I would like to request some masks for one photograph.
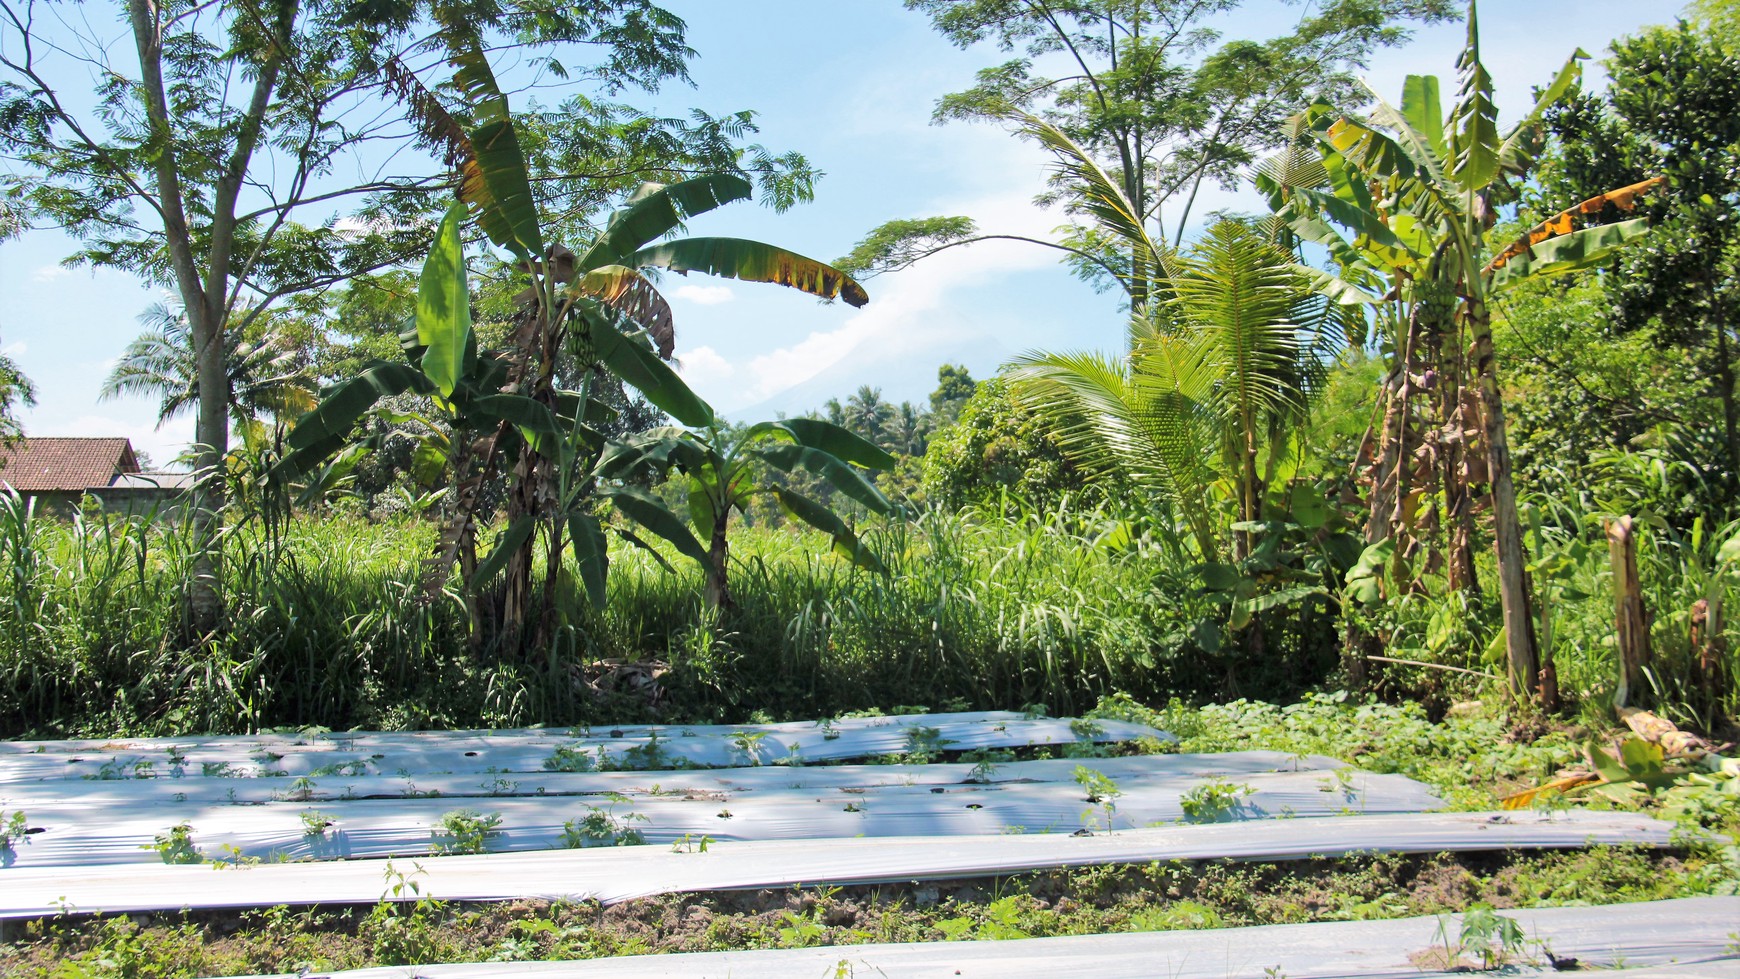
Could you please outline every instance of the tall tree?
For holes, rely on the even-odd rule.
[[[1558,147],[1545,161],[1539,193],[1529,202],[1548,214],[1558,201],[1587,194],[1587,188],[1625,185],[1656,175],[1666,176],[1665,186],[1646,206],[1645,214],[1660,225],[1647,243],[1620,253],[1602,284],[1610,300],[1612,327],[1629,336],[1644,332],[1689,361],[1719,409],[1721,432],[1710,458],[1690,460],[1732,495],[1740,495],[1740,395],[1735,364],[1740,360],[1740,54],[1719,30],[1683,22],[1616,41],[1606,62],[1609,81],[1603,94],[1579,97],[1547,114]],[[1592,216],[1598,223],[1629,217],[1615,208]]]
[[[1234,186],[1258,153],[1277,145],[1284,119],[1318,95],[1349,100],[1356,93],[1355,73],[1375,49],[1407,41],[1407,22],[1440,20],[1452,14],[1450,0],[1332,0],[1303,6],[1291,29],[1265,40],[1225,39],[1212,22],[1247,5],[1243,0],[906,0],[908,8],[927,15],[938,32],[961,49],[987,44],[1013,56],[979,72],[975,86],[941,98],[934,119],[1015,121],[1022,136],[1044,143],[1044,133],[1022,122],[1031,114],[1078,143],[1115,182],[1137,221],[1153,241],[1176,248],[1189,225],[1198,195],[1206,185]],[[1063,251],[1079,276],[1105,286],[1121,286],[1138,308],[1165,278],[1164,269],[1127,236],[1104,227],[1076,177],[1060,170],[1039,200],[1063,205],[1076,221],[1056,240],[1037,242]],[[857,255],[859,269],[897,268],[942,248],[998,235],[993,228],[982,236],[966,217],[894,222],[873,232]],[[1284,5],[1265,1],[1260,7],[1284,15]]]
[[[227,391],[224,397],[236,422],[252,421],[265,414],[286,421],[314,407],[315,384],[302,349],[285,332],[275,329],[275,317],[253,320],[249,330],[256,338],[245,339],[233,328],[224,337]],[[155,303],[138,317],[147,330],[130,343],[103,383],[101,394],[105,399],[125,395],[151,395],[159,400],[157,420],[159,426],[195,407],[199,400],[200,378],[186,314],[177,303]]]
[[[894,407],[882,397],[881,389],[863,384],[847,401],[843,410],[844,426],[864,439],[875,442],[883,437],[884,429],[894,414]]]
[[[0,353],[0,443],[14,440],[22,436],[23,430],[17,416],[17,409],[21,406],[34,406],[36,397],[34,385],[10,357]]]
[[[686,79],[683,22],[647,0],[592,0],[555,7],[530,0],[454,0],[365,3],[354,0],[282,0],[266,5],[240,0],[127,0],[119,24],[65,14],[67,8],[37,0],[0,0],[0,147],[12,161],[0,175],[3,197],[32,220],[63,227],[84,244],[76,260],[126,269],[174,290],[186,311],[199,382],[196,434],[202,472],[216,474],[230,440],[225,336],[284,296],[341,282],[363,271],[404,262],[427,246],[447,177],[431,162],[409,177],[393,173],[395,151],[422,137],[388,106],[407,80],[443,59],[443,48],[429,40],[431,28],[472,32],[486,29],[533,49],[572,44],[594,59],[584,65],[565,65],[552,54],[534,54],[533,67],[604,95]],[[218,562],[223,481],[208,477],[199,481],[193,520],[200,545],[191,594],[195,628],[205,634],[219,626]],[[651,146],[672,133],[667,121],[652,121],[624,140]],[[94,101],[68,90],[68,78],[96,77]],[[368,175],[352,184],[336,176],[346,172]],[[668,139],[678,158],[691,147]],[[354,221],[332,220],[348,209]]]
[[[902,401],[884,425],[884,439],[887,448],[900,454],[910,456],[923,454],[932,426],[931,415],[909,401]]]
[[[952,424],[959,416],[961,409],[976,390],[977,384],[964,366],[956,364],[943,364],[938,369],[938,384],[929,397],[932,428],[943,427]]]

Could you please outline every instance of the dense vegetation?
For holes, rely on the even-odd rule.
[[[1111,693],[1205,701],[1342,688],[1436,706],[1479,695],[1594,718],[1618,698],[1713,731],[1739,710],[1730,605],[1740,561],[1734,359],[1734,71],[1717,4],[1692,21],[1615,42],[1605,93],[1583,93],[1574,54],[1511,130],[1499,132],[1472,5],[1455,94],[1428,75],[1363,115],[1352,72],[1373,51],[1452,13],[1443,3],[1331,4],[1264,45],[1152,34],[1149,16],[1196,18],[1174,4],[1085,4],[1045,23],[997,2],[913,3],[949,41],[1025,52],[938,103],[938,120],[1001,120],[1052,158],[1048,191],[1073,222],[1057,242],[1079,273],[1127,297],[1127,350],[1031,353],[984,382],[944,364],[929,404],[890,404],[868,385],[802,419],[726,421],[669,367],[676,335],[652,270],[699,271],[864,303],[863,278],[979,237],[963,217],[891,222],[833,265],[737,238],[674,239],[686,218],[751,196],[784,208],[812,193],[803,158],[736,144],[750,124],[649,134],[622,105],[594,120],[597,151],[650,180],[562,181],[570,121],[511,108],[485,55],[491,38],[437,4],[439,71],[413,72],[391,52],[410,22],[387,21],[330,67],[397,100],[418,141],[456,167],[451,207],[421,184],[381,190],[434,237],[360,237],[337,266],[305,267],[328,239],[296,229],[255,242],[277,265],[208,268],[207,285],[238,275],[255,297],[220,309],[185,269],[151,265],[152,231],[112,232],[104,214],[226,176],[160,169],[157,190],[67,183],[21,196],[6,228],[57,221],[87,238],[84,259],[171,277],[184,288],[118,362],[107,390],[150,394],[240,439],[207,438],[197,506],[155,521],[89,511],[67,522],[8,499],[0,510],[0,733],[27,734],[568,723],[605,717],[794,717],[897,704],[1080,709]],[[538,44],[591,40],[636,86],[684,76],[680,22],[637,0],[527,31]],[[15,78],[2,91],[25,167],[49,172],[95,138]],[[1222,216],[1193,238],[1158,223],[1162,203],[1190,202],[1203,181],[1248,178],[1272,213]],[[209,125],[222,100],[161,105],[145,92],[145,109],[185,129],[182,148],[252,166],[252,137]],[[274,26],[289,47],[238,48],[228,56],[275,73],[332,38],[325,12]],[[171,257],[239,232],[220,214],[207,229],[165,228]],[[28,379],[0,360],[0,415],[32,395]],[[1073,81],[1039,78],[1033,60],[1069,50],[1084,73]],[[186,82],[208,69],[175,50],[145,51]],[[348,150],[343,142],[306,148],[302,166]],[[1629,517],[1636,558],[1608,542]],[[300,78],[279,94],[325,106]],[[1194,148],[1157,163],[1166,140]],[[137,133],[108,137],[135,154]]]

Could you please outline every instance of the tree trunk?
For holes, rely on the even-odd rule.
[[[192,523],[196,549],[190,600],[193,626],[200,635],[210,635],[220,627],[224,606],[221,590],[222,555],[221,536],[226,485],[224,467],[229,445],[228,380],[221,309],[215,317],[209,306],[197,314],[189,313],[196,356],[196,373],[199,390],[196,425],[197,461]]]
[[[1619,660],[1618,686],[1614,698],[1614,707],[1634,706],[1644,685],[1644,670],[1650,659],[1650,638],[1637,567],[1635,538],[1632,517],[1623,516],[1607,523],[1606,532],[1609,543],[1615,602],[1615,623]]]
[[[733,604],[728,585],[728,546],[727,529],[729,514],[728,508],[717,515],[713,526],[709,550],[709,565],[704,596],[707,606],[714,609],[730,608]]]
[[[1715,323],[1717,347],[1717,381],[1723,413],[1725,441],[1727,453],[1728,484],[1731,495],[1740,495],[1740,405],[1736,405],[1735,377],[1726,324],[1719,321]]]
[[[194,630],[208,636],[221,626],[221,529],[225,491],[223,465],[229,446],[230,393],[225,338],[228,322],[237,203],[288,49],[290,32],[300,6],[293,1],[274,8],[273,41],[265,58],[255,67],[248,109],[234,121],[235,144],[220,165],[206,209],[210,223],[203,236],[205,268],[201,275],[184,198],[174,122],[162,75],[161,9],[157,0],[128,0],[128,17],[140,63],[140,87],[146,118],[157,149],[152,159],[158,209],[164,225],[164,249],[189,321],[195,356],[198,405],[196,424],[198,471],[192,502],[196,552],[189,598]]]
[[[1511,686],[1519,695],[1540,698],[1542,684],[1535,640],[1523,537],[1513,483],[1489,312],[1483,301],[1477,298],[1468,301],[1468,321],[1473,335],[1476,383],[1480,397],[1483,433],[1486,444],[1493,507],[1495,546],[1500,597]]]

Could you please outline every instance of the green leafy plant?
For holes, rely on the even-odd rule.
[[[765,751],[763,742],[768,735],[768,731],[745,731],[741,730],[732,733],[730,739],[732,744],[753,767],[761,765]]]
[[[432,848],[436,853],[444,855],[463,854],[479,854],[486,851],[489,841],[500,834],[501,815],[497,812],[486,815],[470,809],[455,809],[444,814],[435,828],[431,830]]]
[[[592,753],[576,745],[559,745],[553,750],[552,754],[543,761],[542,768],[547,771],[567,773],[571,773],[591,771],[595,766],[595,759]]]
[[[1381,419],[1370,432],[1375,446],[1366,540],[1372,544],[1400,534],[1434,548],[1407,500],[1422,484],[1443,486],[1442,521],[1449,531],[1447,574],[1452,589],[1474,585],[1472,479],[1461,439],[1446,442],[1422,479],[1416,480],[1409,416],[1423,405],[1432,427],[1478,428],[1493,517],[1505,655],[1513,689],[1551,703],[1558,694],[1544,686],[1530,603],[1525,545],[1516,494],[1492,332],[1492,303],[1525,280],[1595,267],[1649,229],[1644,218],[1579,228],[1584,214],[1600,212],[1602,202],[1627,211],[1656,180],[1619,189],[1548,219],[1508,244],[1494,238],[1487,216],[1517,198],[1544,147],[1545,116],[1577,87],[1586,53],[1577,49],[1539,93],[1535,106],[1507,131],[1499,131],[1491,77],[1481,59],[1476,5],[1470,0],[1455,101],[1443,111],[1438,77],[1409,75],[1398,108],[1376,94],[1374,111],[1357,119],[1320,100],[1291,121],[1287,150],[1256,168],[1255,183],[1293,236],[1328,249],[1337,275],[1299,266],[1320,292],[1340,305],[1376,310],[1390,364],[1381,392]],[[1477,413],[1463,392],[1479,400]]]
[[[564,823],[562,837],[563,845],[570,848],[597,846],[632,846],[646,844],[645,836],[632,824],[647,822],[647,816],[629,811],[619,816],[615,812],[616,806],[629,801],[627,796],[612,792],[605,795],[610,804],[604,807],[586,806],[585,815]]]
[[[178,865],[205,863],[205,858],[198,849],[193,838],[193,829],[188,823],[181,823],[172,827],[165,833],[156,835],[152,844],[141,845],[141,849],[155,851],[165,864]]]
[[[685,220],[751,195],[751,181],[735,174],[709,173],[668,185],[646,184],[577,252],[547,240],[515,121],[478,38],[462,31],[445,34],[455,89],[468,104],[463,124],[408,71],[395,79],[422,137],[446,149],[464,175],[457,202],[443,220],[419,281],[415,332],[404,335],[404,362],[377,362],[327,392],[318,407],[297,422],[283,467],[286,479],[307,474],[352,441],[352,429],[384,399],[408,392],[428,398],[438,414],[422,427],[443,435],[445,445],[430,443],[439,470],[452,473],[442,536],[423,576],[426,595],[440,592],[454,563],[461,565],[474,626],[483,624],[478,606],[494,578],[505,576],[499,620],[502,635],[547,642],[554,618],[540,619],[530,637],[520,636],[533,610],[533,565],[540,532],[547,546],[543,606],[553,612],[562,554],[571,547],[578,569],[577,582],[594,607],[604,606],[609,557],[595,502],[608,498],[615,512],[705,564],[708,554],[659,498],[598,468],[610,442],[599,429],[618,414],[602,397],[601,379],[611,373],[684,425],[709,429],[716,416],[667,363],[676,341],[671,309],[645,270],[695,272],[780,285],[858,306],[869,301],[865,290],[847,275],[823,263],[765,243],[724,237],[668,238]],[[463,225],[472,219],[492,244],[514,255],[513,274],[525,277],[509,350],[481,350],[471,319]],[[487,557],[475,557],[486,486],[511,473],[502,529]],[[557,386],[563,376],[580,379],[576,391]],[[622,539],[644,545],[631,531]]]
[[[1515,961],[1524,950],[1526,937],[1520,924],[1513,919],[1497,913],[1490,905],[1475,904],[1462,914],[1458,934],[1454,940],[1450,939],[1446,919],[1440,919],[1436,938],[1444,957],[1442,968],[1452,971],[1461,968],[1464,955],[1475,954],[1480,957],[1479,970],[1490,971]]]
[[[1180,805],[1184,815],[1184,820],[1190,822],[1215,822],[1237,811],[1243,799],[1255,793],[1255,789],[1249,785],[1229,782],[1224,779],[1216,778],[1195,786],[1180,797]]]
[[[1083,811],[1081,818],[1085,828],[1091,831],[1097,826],[1096,812],[1105,819],[1105,831],[1110,832],[1113,828],[1112,820],[1116,809],[1116,799],[1123,793],[1114,780],[1102,772],[1079,765],[1074,768],[1074,779],[1084,792],[1086,801],[1093,805]]]
[[[682,549],[684,554],[701,560],[706,578],[705,596],[710,608],[730,605],[728,523],[733,512],[747,512],[757,496],[772,496],[787,516],[831,536],[834,552],[858,566],[881,573],[887,569],[843,518],[824,504],[765,477],[771,470],[790,475],[804,471],[870,512],[885,515],[895,512],[895,505],[855,467],[877,470],[893,470],[896,460],[879,447],[843,427],[819,419],[797,418],[756,424],[731,432],[714,423],[700,433],[673,428],[657,428],[612,447],[600,464],[600,473],[607,478],[628,479],[644,473],[665,475],[674,470],[685,476],[689,521],[699,538],[708,542],[704,555]]]
[[[299,815],[305,838],[324,839],[335,822],[333,817],[326,813],[315,810],[304,810]]]
[[[711,837],[703,835],[698,837],[691,833],[686,833],[672,842],[671,851],[679,853],[705,853],[713,841]]]
[[[0,852],[14,853],[16,845],[28,838],[29,830],[26,815],[23,811],[16,810],[8,813],[0,809]]]

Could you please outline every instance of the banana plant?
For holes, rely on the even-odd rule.
[[[1498,208],[1514,200],[1543,145],[1543,115],[1578,85],[1584,51],[1573,52],[1524,118],[1501,134],[1489,75],[1480,58],[1477,10],[1470,0],[1466,46],[1458,61],[1457,99],[1445,116],[1436,76],[1408,76],[1399,109],[1372,91],[1375,104],[1365,119],[1342,114],[1320,101],[1298,117],[1297,131],[1316,153],[1315,167],[1278,163],[1259,168],[1254,180],[1292,232],[1327,249],[1340,275],[1301,268],[1325,295],[1344,305],[1380,305],[1391,300],[1406,304],[1404,333],[1393,342],[1396,358],[1382,428],[1376,435],[1377,485],[1367,537],[1380,541],[1406,522],[1421,494],[1410,491],[1407,404],[1416,394],[1432,391],[1441,417],[1433,443],[1453,491],[1446,515],[1465,540],[1471,519],[1465,433],[1480,434],[1493,507],[1507,659],[1514,688],[1551,700],[1555,694],[1543,685],[1529,606],[1525,550],[1511,468],[1491,326],[1491,301],[1528,278],[1590,268],[1648,230],[1642,219],[1581,228],[1582,219],[1611,205],[1627,209],[1652,181],[1592,198],[1536,226],[1512,243],[1492,240]],[[1478,405],[1462,397],[1462,351],[1469,340],[1473,350],[1472,378]],[[1473,584],[1471,559],[1454,576]]]
[[[698,537],[692,548],[678,548],[701,563],[706,576],[705,598],[710,607],[730,606],[728,525],[733,512],[745,513],[756,496],[772,495],[787,515],[831,536],[834,551],[858,566],[880,572],[885,568],[844,519],[824,504],[764,478],[767,468],[790,474],[802,469],[818,477],[849,499],[880,515],[892,514],[897,507],[854,466],[887,471],[897,463],[887,452],[847,429],[825,421],[800,418],[754,424],[739,433],[728,433],[715,423],[702,432],[671,428],[654,429],[613,448],[599,468],[604,476],[622,479],[645,471],[663,475],[675,470],[687,479],[689,521]]]
[[[645,270],[701,273],[780,285],[861,307],[869,298],[859,283],[832,267],[773,245],[726,237],[668,238],[690,218],[751,195],[751,183],[738,174],[712,173],[668,185],[645,184],[579,252],[546,240],[512,114],[476,39],[448,35],[452,85],[465,104],[456,112],[397,61],[388,70],[391,85],[429,145],[442,148],[454,165],[457,202],[444,219],[420,280],[414,338],[407,337],[407,363],[376,363],[334,389],[297,427],[292,468],[304,469],[345,445],[357,420],[383,397],[408,391],[430,398],[453,431],[448,454],[454,488],[446,500],[448,515],[424,582],[430,594],[440,590],[455,560],[461,561],[475,623],[486,585],[503,576],[497,624],[506,643],[520,643],[532,604],[533,565],[540,528],[546,545],[544,616],[531,644],[540,645],[553,621],[561,555],[571,543],[591,599],[602,602],[605,561],[602,529],[589,510],[594,494],[613,495],[619,511],[664,537],[682,524],[652,499],[600,483],[596,468],[608,445],[597,427],[612,410],[591,391],[598,372],[613,373],[683,425],[712,426],[714,412],[667,364],[676,343],[671,310]],[[525,281],[504,350],[480,352],[470,320],[470,297],[461,229],[470,223],[510,258],[508,269]],[[490,555],[471,564],[482,486],[504,472],[508,477],[504,526]],[[558,375],[584,377],[580,392],[558,388]]]

